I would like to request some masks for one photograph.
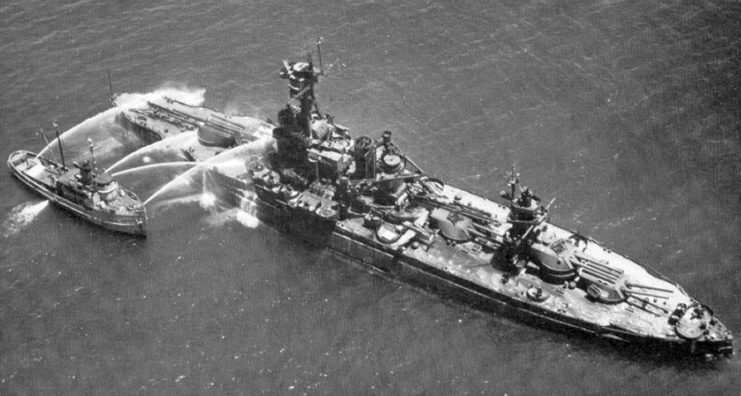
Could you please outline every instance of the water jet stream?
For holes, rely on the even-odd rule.
[[[223,173],[226,169],[229,173],[229,176],[235,176],[247,172],[247,168],[246,159],[264,155],[266,151],[272,147],[274,140],[270,137],[265,137],[252,142],[229,149],[201,163],[185,172],[163,186],[146,200],[143,204],[147,204],[174,186],[182,185],[186,178],[192,176],[197,170],[211,170]]]
[[[174,153],[178,154],[178,159],[186,160],[186,159],[182,152],[190,141],[196,139],[196,131],[192,131],[169,137],[135,151],[122,158],[109,167],[108,166],[107,172],[111,172],[116,168],[120,167],[127,162],[131,162],[139,156],[142,156],[141,162],[145,164],[152,161],[151,157],[145,156],[148,154],[163,149],[172,149]],[[135,167],[129,169],[137,169]]]
[[[177,166],[189,166],[193,167],[197,165],[197,163],[188,161],[172,161],[174,162],[159,163],[144,165],[137,167],[127,169],[117,172],[110,174],[114,177],[122,176],[136,172],[141,171],[148,170],[160,167]]]

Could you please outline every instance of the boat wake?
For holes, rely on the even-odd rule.
[[[18,234],[26,228],[29,224],[33,222],[40,213],[48,206],[49,201],[47,200],[35,203],[25,203],[18,205],[12,209],[6,220],[2,223],[3,237],[6,238]]]

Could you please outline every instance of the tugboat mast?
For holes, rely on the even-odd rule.
[[[51,145],[50,144],[47,137],[46,136],[44,130],[40,126],[39,130],[46,145],[47,146]],[[50,151],[51,156],[52,154],[52,159],[56,162],[57,162],[56,157],[53,152],[54,151]]]
[[[59,131],[59,126],[54,121],[52,124],[55,130],[57,143],[58,143],[58,147],[59,149],[63,167],[66,168],[66,165],[64,157],[63,148],[61,142]]]
[[[94,156],[94,151],[93,142],[92,140],[88,138],[87,141],[88,141],[91,159],[91,165],[94,172],[96,169],[96,164]]]

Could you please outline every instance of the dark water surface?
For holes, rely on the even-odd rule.
[[[55,120],[66,130],[108,109],[107,69],[118,91],[149,92],[167,85],[205,90],[208,105],[260,117],[274,117],[287,91],[276,75],[281,59],[302,57],[323,36],[323,62],[330,70],[317,91],[323,108],[359,135],[393,129],[398,142],[425,170],[457,186],[492,197],[502,188],[504,170],[517,162],[524,180],[542,197],[556,197],[554,222],[587,234],[680,282],[690,294],[712,307],[729,327],[741,332],[741,16],[741,3],[728,1],[403,1],[298,2],[252,1],[105,1],[52,2],[8,0],[0,4],[0,129],[3,159],[16,149],[40,150],[45,146],[35,131]],[[520,324],[367,272],[305,246],[265,226],[252,227],[196,205],[172,205],[154,213],[146,241],[104,232],[45,204],[5,172],[0,173],[0,393],[103,393],[452,394],[738,394],[741,389],[739,357],[714,364],[666,360]],[[100,117],[77,137],[93,137],[107,166],[131,150],[131,142],[103,143],[114,126]],[[164,176],[147,171],[138,179],[145,184]]]

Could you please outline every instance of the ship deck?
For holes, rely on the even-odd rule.
[[[403,236],[396,243],[386,244],[379,240],[374,231],[364,226],[364,219],[356,217],[337,222],[337,228],[341,233],[369,241],[374,248],[382,250],[407,264],[450,281],[481,295],[584,329],[599,333],[612,329],[619,333],[627,332],[636,336],[646,336],[673,341],[679,340],[674,328],[666,319],[679,303],[688,305],[693,301],[681,288],[667,280],[654,276],[643,267],[627,258],[615,253],[593,241],[582,243],[581,254],[623,274],[619,285],[641,285],[643,291],[652,291],[628,296],[624,301],[614,304],[608,304],[591,301],[585,289],[570,287],[566,284],[554,284],[546,282],[538,276],[536,265],[530,264],[525,272],[517,274],[493,264],[493,251],[473,242],[454,244],[445,243],[441,238],[429,245],[407,244]],[[508,208],[499,204],[451,186],[445,186],[442,195],[452,203],[457,196],[466,205],[490,213],[495,220],[495,233],[501,237],[510,226],[506,221]],[[537,238],[544,244],[571,237],[575,233],[546,222],[547,230]],[[537,301],[529,294],[534,289],[540,289],[546,298],[542,301]]]

